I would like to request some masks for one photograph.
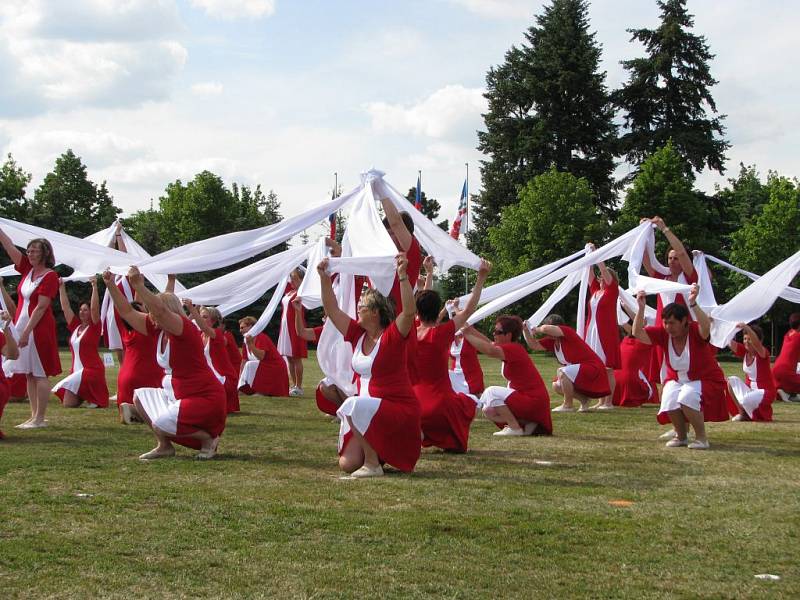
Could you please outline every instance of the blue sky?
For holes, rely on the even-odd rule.
[[[147,206],[175,179],[187,180],[205,168],[232,182],[261,185],[278,193],[285,216],[323,199],[332,187],[334,170],[345,190],[357,184],[359,172],[374,166],[386,171],[388,180],[403,191],[415,184],[418,169],[423,171],[424,190],[443,204],[442,218],[452,219],[468,162],[472,192],[480,187],[475,131],[481,127],[485,71],[502,61],[505,51],[520,39],[543,3],[513,0],[295,1],[281,0],[0,0],[0,116],[0,152],[11,152],[23,168],[34,174],[30,194],[68,146],[83,158],[94,181],[106,180],[118,205],[128,213]],[[689,0],[698,33],[705,35],[716,57],[711,70],[720,83],[713,91],[720,112],[728,114],[729,176],[736,173],[739,161],[796,176],[798,71],[799,61],[794,41],[800,20],[790,2]],[[597,0],[590,5],[591,25],[603,47],[603,65],[612,88],[625,78],[617,61],[639,55],[640,49],[628,42],[627,27],[655,26],[658,12],[654,0]],[[725,178],[704,172],[698,182],[707,191]]]

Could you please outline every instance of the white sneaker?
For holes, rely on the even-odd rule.
[[[364,478],[384,476],[384,472],[381,466],[379,465],[374,468],[363,466],[350,474],[351,477],[356,478]]]
[[[302,388],[296,387],[294,387],[290,389],[289,396],[292,397],[301,397],[303,396],[303,392]]]
[[[100,407],[95,403],[89,402],[87,404],[86,402],[83,406],[88,409],[95,409]]]
[[[660,435],[658,439],[666,440],[670,440],[676,437],[677,435],[676,431],[674,429],[670,429],[670,430]]]
[[[783,402],[790,402],[790,397],[788,393],[781,389],[778,389],[777,392],[778,396],[780,397]]]
[[[704,450],[709,449],[710,445],[708,441],[702,441],[696,440],[691,443],[687,445],[689,449]]]
[[[744,421],[744,417],[740,414],[737,414],[731,418],[731,421],[737,422]]]
[[[111,401],[117,401],[118,397],[117,398],[117,394],[115,394],[108,399]]]
[[[521,429],[515,429],[510,427],[507,425],[501,430],[493,433],[494,436],[499,436],[503,437],[510,436],[521,436],[525,435],[524,430],[520,428]]]
[[[682,447],[689,446],[688,439],[677,439],[677,438],[669,441],[664,445],[669,448],[678,447]]]
[[[133,423],[133,412],[134,406],[128,403],[124,403],[120,405],[121,419],[121,423],[129,425]]]
[[[575,412],[575,408],[573,407],[567,407],[563,404],[553,409],[550,411],[556,413],[563,412]]]

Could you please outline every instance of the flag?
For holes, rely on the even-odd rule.
[[[415,207],[418,211],[422,211],[422,203],[421,180],[421,176],[418,176],[418,179],[416,189]]]
[[[457,240],[459,238],[462,219],[465,219],[467,214],[467,181],[465,180],[462,190],[457,214],[453,222],[450,233],[451,237]]]

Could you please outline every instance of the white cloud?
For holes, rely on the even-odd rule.
[[[204,82],[193,84],[190,91],[194,94],[202,96],[218,95],[222,93],[224,89],[224,85],[218,82],[208,81],[210,82]]]
[[[522,0],[448,0],[449,3],[460,6],[469,11],[481,16],[497,19],[515,19],[528,18],[532,17],[535,9],[539,9],[539,7],[534,7],[530,1]]]
[[[481,113],[486,111],[487,105],[481,88],[466,88],[460,85],[447,85],[416,104],[409,107],[381,102],[368,103],[365,107],[371,118],[373,130],[380,133],[410,132],[414,134],[437,138],[441,138],[468,127],[472,133],[481,123]]]
[[[94,0],[78,0],[70,3],[40,0],[31,0],[25,3],[1,5],[0,14],[0,75],[6,84],[0,93],[6,118],[39,113],[48,109],[74,110],[86,106],[131,106],[150,100],[162,100],[168,96],[173,78],[182,70],[187,58],[187,50],[177,41],[166,36],[178,30],[174,0],[133,0],[111,3]]]
[[[191,4],[197,8],[201,8],[210,16],[227,20],[231,20],[239,18],[259,18],[271,16],[275,10],[275,0],[191,0]]]

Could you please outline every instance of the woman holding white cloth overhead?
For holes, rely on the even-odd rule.
[[[633,335],[646,344],[658,345],[662,350],[666,363],[666,377],[662,393],[659,418],[666,414],[672,423],[676,433],[675,438],[666,443],[667,447],[687,446],[692,449],[709,449],[704,420],[727,420],[726,397],[726,383],[722,371],[717,363],[714,350],[709,342],[710,330],[710,319],[696,303],[699,288],[694,284],[689,294],[689,306],[695,310],[696,322],[690,320],[688,307],[674,302],[663,308],[661,326],[649,327],[644,326],[645,293],[641,291],[637,293],[638,309],[633,324]],[[689,444],[687,434],[687,421],[695,431],[695,441]]]
[[[339,308],[327,270],[328,259],[321,261],[317,268],[320,277],[323,306],[328,317],[354,350],[352,366],[357,375],[358,395],[349,397],[336,412],[341,421],[339,437],[339,467],[354,477],[370,477],[383,475],[382,461],[404,471],[412,471],[420,455],[420,407],[412,389],[407,370],[406,350],[416,311],[416,307],[407,271],[408,261],[404,253],[397,256],[396,271],[402,297],[402,312],[394,319],[394,312],[386,297],[376,290],[367,290],[362,294],[357,308],[358,320],[353,320]]]
[[[150,312],[146,315],[130,308],[119,290],[111,289],[112,298],[122,317],[139,330],[143,328],[151,335],[158,335],[157,362],[165,369],[164,388],[137,388],[134,393],[134,403],[140,415],[151,428],[158,442],[155,448],[139,457],[142,461],[175,456],[173,442],[199,450],[198,459],[212,458],[216,453],[219,438],[225,428],[226,414],[226,400],[225,391],[207,363],[200,331],[184,315],[180,301],[173,293],[154,294],[147,289],[142,275],[134,265],[128,273],[128,281]],[[106,270],[104,281],[111,283],[112,275]]]

